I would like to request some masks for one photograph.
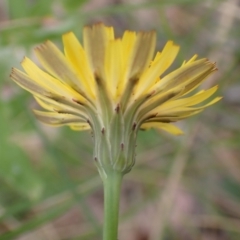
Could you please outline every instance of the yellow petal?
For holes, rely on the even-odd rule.
[[[52,93],[36,83],[36,82],[31,79],[28,75],[17,69],[13,68],[10,76],[12,80],[13,80],[20,86],[31,93],[37,96],[41,96],[50,97],[54,96]]]
[[[179,113],[178,112],[179,116],[167,115],[169,116],[157,116],[152,118],[148,121],[146,122],[162,122],[166,123],[175,122],[192,116],[201,112],[202,111],[204,110],[202,108],[201,110],[191,111],[187,113]]]
[[[209,89],[196,94],[190,97],[179,99],[171,101],[165,103],[161,106],[161,110],[174,108],[181,107],[185,107],[196,105],[204,101],[210,97],[217,91],[218,87],[219,86],[215,86]]]
[[[199,107],[184,107],[166,108],[162,108],[162,106],[160,106],[152,111],[155,113],[158,113],[157,117],[158,116],[180,116],[196,111],[204,109],[209,106],[212,105],[222,99],[222,97],[217,97],[210,101],[210,102]]]
[[[133,51],[130,57],[130,64],[129,71],[130,71],[129,75],[129,79],[134,78],[139,78],[142,72],[149,66],[155,50],[156,42],[156,32],[152,31],[153,32],[139,32],[137,35],[136,41],[134,45]]]
[[[48,91],[56,94],[57,95],[61,95],[69,98],[70,99],[74,98],[82,102],[85,102],[85,99],[78,93],[70,87],[68,85],[64,84],[55,78],[51,76],[37,67],[31,60],[25,57],[21,64],[24,69],[30,78],[40,86]]]
[[[196,54],[188,61],[184,61],[182,65],[183,66],[187,64],[189,64],[193,62],[197,59],[198,55]]]
[[[67,100],[67,99],[54,93],[47,90],[41,86],[37,84],[30,78],[24,73],[16,69],[13,69],[11,74],[10,77],[19,85],[31,93],[36,97],[41,99],[47,103],[53,106],[53,108],[58,109],[65,106],[69,106],[78,111],[78,114],[84,115],[86,108],[84,107],[76,101],[72,99]]]
[[[153,111],[159,114],[156,114],[156,117],[158,118],[165,117],[169,117],[167,116],[171,117],[173,116],[176,117],[180,117],[190,114],[190,115],[194,112],[196,112],[196,110],[201,110],[199,109],[193,109],[189,107],[185,107],[183,108],[184,107],[180,108],[167,109],[164,111],[160,112],[159,109],[154,109]]]
[[[80,117],[84,119],[88,119],[85,109],[74,102],[66,102],[65,104],[55,100],[47,98],[37,97],[35,95],[35,98],[39,105],[46,110],[53,112],[64,113],[72,114]]]
[[[206,104],[202,106],[198,107],[195,107],[191,109],[198,110],[203,109],[212,105],[216,103],[222,99],[222,97],[217,97],[213,99],[213,100]]]
[[[84,88],[82,83],[78,77],[76,72],[74,69],[67,60],[63,54],[52,42],[48,41],[45,42],[45,43],[36,48],[35,47],[35,52],[43,67],[52,75],[56,78],[78,91],[81,95],[87,95],[85,94],[84,93]]]
[[[168,132],[169,133],[175,135],[181,135],[183,134],[182,130],[181,130],[177,127],[174,125],[168,123],[154,122],[148,122],[143,124],[142,123],[141,128],[145,129],[154,128],[161,129]]]
[[[71,114],[58,113],[54,112],[46,112],[35,110],[34,109],[34,113],[38,119],[39,120],[46,124],[48,124],[54,126],[60,126],[70,124],[86,123],[86,121],[79,117]]]
[[[129,81],[130,71],[131,57],[133,54],[134,46],[136,42],[137,37],[135,32],[127,31],[125,31],[123,35],[122,42],[122,55],[123,61],[122,59],[123,69],[123,75],[120,82],[118,83],[117,92],[116,96],[121,96],[126,87],[127,82]]]
[[[85,88],[91,96],[92,97],[94,97],[95,83],[94,78],[87,60],[86,55],[80,43],[72,32],[70,32],[63,35],[63,40],[65,55],[67,59],[72,65],[74,69],[77,73],[79,77],[80,80],[84,86],[84,90]]]
[[[201,79],[201,75],[205,77],[205,73],[209,74],[213,71],[215,71],[215,65],[207,61],[207,59],[201,59],[189,64],[185,65],[174,71],[169,74],[160,80],[156,85],[149,89],[150,92],[155,90],[157,94],[159,92],[164,91],[177,86],[181,88],[199,78]]]
[[[140,79],[135,92],[135,98],[138,98],[143,92],[147,92],[150,87],[154,84],[157,78],[169,68],[175,59],[179,51],[179,46],[175,45],[174,45],[172,41],[168,41],[160,55],[159,52],[149,68],[144,72]]]
[[[124,74],[123,70],[123,66],[122,47],[122,43],[120,39],[115,39],[117,40],[110,41],[106,49],[105,60],[106,83],[111,94],[111,97],[115,99],[116,97],[116,93],[117,87]]]
[[[149,116],[149,112],[150,112],[155,108],[159,106],[162,106],[165,102],[169,101],[172,102],[171,99],[177,96],[181,91],[182,90],[171,89],[173,90],[171,90],[167,92],[163,92],[163,93],[156,96],[152,98],[148,101],[147,101],[141,106],[139,110],[138,117],[139,121],[143,121],[141,120],[149,117],[146,116]]]
[[[90,66],[93,72],[99,76],[100,78],[105,79],[105,75],[104,62],[106,47],[109,42],[110,41],[114,39],[114,31],[112,27],[107,27],[100,23],[100,24],[93,25],[92,27],[85,27],[83,31],[83,37],[84,47],[87,57]]]
[[[200,86],[201,83],[206,80],[207,76],[208,77],[218,69],[212,69],[214,70],[210,69],[212,70],[207,71],[204,73],[200,75],[185,85],[184,89],[182,93],[182,96],[186,95],[191,92],[199,86]]]
[[[86,124],[82,123],[80,124],[78,124],[70,125],[70,127],[72,130],[79,131],[89,130],[90,128],[89,124],[85,123]]]
[[[129,100],[132,94],[133,94],[133,90],[139,79],[142,73],[150,64],[150,60],[152,59],[155,48],[156,42],[156,33],[152,31],[153,32],[142,32],[138,33],[136,39],[133,50],[131,54],[131,56],[129,56],[129,66],[127,71],[128,75],[128,81],[126,82],[125,89],[121,90],[123,94],[121,98],[121,104],[124,110],[127,104],[129,104]]]

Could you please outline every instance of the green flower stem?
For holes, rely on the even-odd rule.
[[[118,238],[118,223],[119,209],[119,205],[121,186],[123,174],[121,172],[113,171],[109,173],[108,173],[106,178],[105,178],[103,182],[104,186],[104,223],[103,236],[103,240],[117,240]]]

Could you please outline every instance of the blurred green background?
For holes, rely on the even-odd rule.
[[[31,110],[37,105],[31,95],[14,84],[9,78],[12,66],[20,68],[20,61],[26,55],[34,60],[33,47],[49,38],[62,48],[61,35],[68,31],[73,31],[81,40],[82,26],[101,21],[108,25],[113,25],[116,30],[116,35],[120,36],[124,30],[156,30],[158,37],[157,49],[160,50],[168,39],[173,40],[181,46],[181,51],[176,61],[175,67],[196,53],[217,63],[218,71],[203,84],[204,89],[219,83],[218,95],[224,96],[223,100],[197,116],[177,123],[185,132],[184,136],[174,137],[162,132],[152,130],[139,133],[137,152],[137,162],[132,171],[126,175],[122,190],[119,240],[184,240],[219,240],[240,239],[240,13],[240,0],[161,0],[157,1],[137,0],[131,1],[121,0],[0,0],[0,239],[39,240],[101,239],[103,197],[101,181],[92,160],[92,142],[89,132],[74,132],[67,128],[50,128],[35,120]]]

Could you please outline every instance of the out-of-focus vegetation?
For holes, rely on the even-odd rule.
[[[212,240],[240,239],[240,49],[240,4],[238,0],[161,0],[157,1],[91,0],[0,0],[0,231],[1,239],[35,240],[100,239],[101,234],[103,198],[101,181],[92,160],[92,144],[89,132],[74,132],[67,128],[56,129],[45,126],[34,119],[31,109],[37,106],[31,95],[16,86],[9,78],[12,66],[20,68],[20,62],[24,55],[34,58],[33,47],[49,38],[61,47],[61,34],[72,30],[81,40],[81,30],[84,25],[101,21],[116,28],[118,36],[125,30],[146,30],[155,29],[158,34],[158,51],[168,39],[172,39],[181,46],[181,52],[174,66],[180,65],[184,59],[188,59],[197,52],[200,57],[207,57],[212,61],[216,61],[219,71],[206,82],[203,87],[207,88],[217,83],[220,84],[218,94],[224,96],[223,100],[197,116],[177,124],[185,131],[185,136],[173,137],[163,132],[147,131],[139,133],[136,165],[125,178],[122,191],[119,239],[136,240],[182,239],[187,240],[203,239]]]

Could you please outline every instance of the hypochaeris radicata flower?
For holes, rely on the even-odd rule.
[[[178,69],[164,75],[164,72],[171,66],[179,51],[179,46],[175,45],[172,41],[168,41],[162,51],[155,54],[156,32],[137,32],[125,31],[122,38],[114,38],[114,28],[107,27],[102,24],[97,24],[90,27],[85,27],[83,31],[83,47],[72,32],[67,33],[63,35],[64,54],[51,41],[47,41],[43,44],[35,48],[35,52],[42,66],[43,71],[29,59],[25,57],[21,64],[25,72],[16,69],[12,70],[11,78],[18,84],[33,95],[44,111],[33,110],[38,119],[47,124],[55,126],[69,125],[72,129],[79,130],[91,129],[94,140],[94,158],[103,178],[109,170],[114,169],[123,173],[129,172],[134,163],[136,138],[139,129],[158,128],[177,135],[183,132],[171,123],[187,118],[200,112],[207,107],[219,101],[220,97],[210,98],[217,91],[217,86],[191,94],[208,76],[216,70],[215,64],[204,58],[198,60],[196,55],[189,60],[184,62]]]

